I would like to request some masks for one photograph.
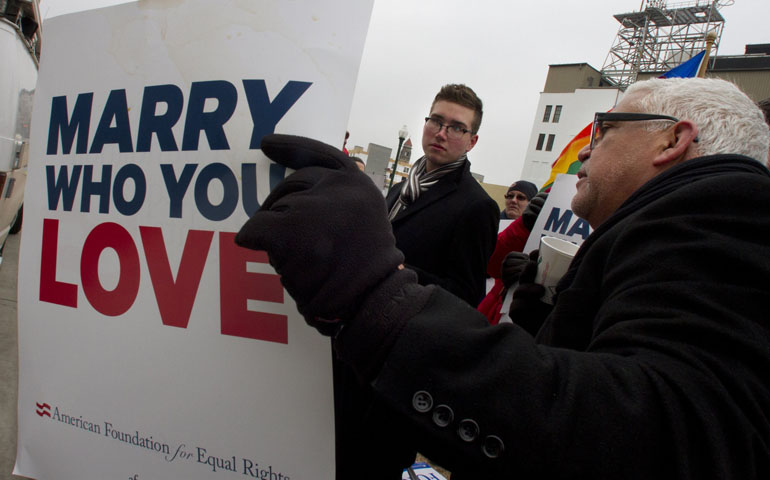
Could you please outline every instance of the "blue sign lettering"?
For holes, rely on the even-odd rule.
[[[194,82],[191,87],[187,110],[182,147],[182,151],[194,151],[198,150],[200,132],[205,130],[211,150],[228,150],[229,146],[223,127],[233,114],[237,103],[237,91],[231,83],[224,81],[210,81],[208,82]],[[204,112],[205,101],[210,98],[217,100],[217,108],[211,112]]]
[[[564,234],[574,213],[570,210],[566,210],[563,216],[560,216],[560,208],[553,208],[548,217],[544,229],[548,231]]]
[[[104,145],[110,143],[117,143],[119,146],[119,151],[123,153],[133,151],[126,95],[125,89],[111,91],[106,103],[93,140],[89,152],[90,154],[101,153]],[[114,121],[115,126],[112,125]]]
[[[93,97],[93,93],[83,93],[78,96],[73,111],[71,121],[68,117],[67,96],[53,97],[52,103],[47,152],[48,156],[58,154],[58,141],[61,133],[62,150],[64,154],[70,154],[76,131],[78,135],[76,153],[82,154],[86,153],[90,124],[90,120]]]
[[[144,91],[137,137],[137,152],[150,152],[152,137],[153,132],[157,137],[161,151],[178,151],[178,147],[171,128],[176,124],[181,116],[184,101],[182,90],[175,85],[146,86]],[[160,102],[166,105],[166,113],[157,116],[157,106]]]
[[[62,154],[70,154],[77,135],[75,154],[100,154],[106,144],[117,144],[120,153],[134,152],[134,147],[126,89],[116,89],[109,93],[89,149],[88,144],[94,92],[82,93],[78,95],[70,118],[66,96],[52,97],[47,150],[47,155],[58,155],[61,142]],[[238,100],[237,88],[227,80],[193,82],[190,87],[181,145],[183,151],[195,151],[199,149],[201,132],[205,132],[210,150],[229,150],[230,146],[224,128],[234,113]],[[178,151],[178,144],[172,129],[181,117],[184,101],[183,91],[177,85],[157,85],[144,87],[136,139],[136,152],[151,152],[153,134],[157,139],[161,151]],[[277,124],[306,91],[311,86],[311,82],[289,81],[271,102],[264,80],[247,79],[242,81],[253,126],[249,142],[249,149],[259,149],[261,139],[266,135],[274,132]],[[213,111],[205,111],[208,99],[217,104]],[[159,103],[165,105],[166,109],[161,115],[157,113]]]
[[[590,235],[590,226],[587,221],[574,215],[572,211],[567,209],[562,216],[560,208],[554,207],[550,212],[543,231],[557,233],[569,236],[580,235],[584,240]]]

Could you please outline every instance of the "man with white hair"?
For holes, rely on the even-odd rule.
[[[261,209],[243,227],[235,240],[242,246],[265,250],[309,324],[332,336],[336,351],[404,424],[403,433],[430,459],[467,478],[686,479],[767,479],[770,475],[770,254],[766,236],[770,229],[770,174],[763,164],[768,152],[769,133],[758,107],[732,84],[716,79],[656,79],[632,85],[612,112],[596,114],[590,144],[580,152],[581,167],[572,209],[594,227],[558,286],[554,308],[534,338],[514,323],[490,326],[483,315],[439,287],[418,285],[413,273],[401,267],[402,257],[394,245],[381,196],[347,159],[333,148],[307,139],[282,136],[266,137],[261,146],[269,157],[299,170],[274,190]],[[356,197],[355,210],[337,208],[347,196]]]

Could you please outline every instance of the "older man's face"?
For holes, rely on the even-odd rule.
[[[593,151],[587,145],[579,152],[578,157],[582,164],[578,174],[577,192],[572,201],[572,210],[579,216],[587,220],[592,227],[596,228],[602,223],[639,187],[655,175],[650,167],[660,143],[655,140],[659,138],[661,132],[650,132],[645,129],[646,122],[611,122],[605,122],[600,142],[594,145]],[[633,98],[626,97],[615,107],[614,112],[642,112],[632,103]]]

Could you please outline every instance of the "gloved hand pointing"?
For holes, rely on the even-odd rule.
[[[303,137],[274,134],[263,137],[261,146],[263,153],[276,162],[297,170],[274,189],[257,212],[243,226],[235,238],[237,245],[256,250],[266,250],[271,264],[281,276],[281,281],[308,322],[325,334],[332,334],[339,322],[351,318],[359,308],[367,293],[396,271],[403,260],[403,254],[396,248],[383,196],[367,175],[361,172],[343,152],[329,145]]]

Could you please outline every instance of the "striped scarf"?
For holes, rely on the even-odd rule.
[[[390,211],[389,216],[390,222],[396,217],[399,212],[418,199],[420,195],[434,185],[445,175],[462,167],[467,159],[466,154],[463,154],[458,160],[440,167],[430,172],[426,172],[426,159],[424,156],[419,159],[409,173],[407,181]]]

